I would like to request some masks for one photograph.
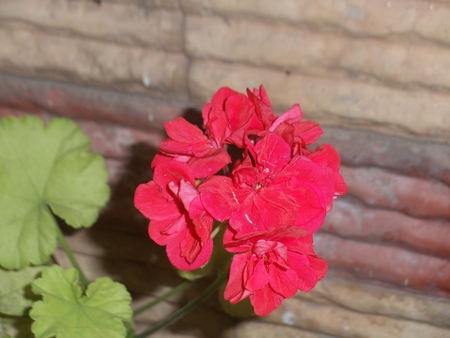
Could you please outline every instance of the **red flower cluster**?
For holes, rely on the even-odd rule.
[[[249,296],[257,315],[265,315],[281,305],[282,300],[293,296],[298,290],[309,291],[327,272],[327,263],[314,253],[312,235],[323,223],[326,213],[331,209],[333,200],[348,189],[339,172],[340,163],[339,156],[331,145],[323,145],[312,151],[306,147],[316,141],[323,132],[319,125],[308,121],[302,121],[303,115],[298,104],[280,116],[275,116],[263,86],[259,90],[247,91],[247,96],[224,87],[220,89],[202,111],[205,132],[181,118],[164,124],[169,138],[161,143],[160,151],[153,161],[154,180],[137,188],[135,196],[135,206],[150,220],[149,235],[158,245],[165,245],[168,256],[173,265],[182,270],[193,270],[205,265],[212,255],[213,244],[211,236],[214,219],[229,225],[225,231],[223,247],[234,255],[230,269],[230,275],[224,297],[234,304]],[[227,149],[228,144],[242,149],[242,157],[233,164],[231,173],[228,166],[232,161]],[[216,174],[222,170],[224,175]]]

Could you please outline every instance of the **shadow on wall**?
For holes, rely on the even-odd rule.
[[[96,223],[92,228],[80,230],[85,232],[86,243],[82,244],[84,252],[98,262],[91,264],[99,267],[103,271],[97,271],[93,275],[107,275],[124,284],[132,295],[134,303],[140,300],[148,302],[148,296],[160,296],[183,282],[167,258],[165,248],[158,245],[150,239],[147,232],[149,221],[134,206],[134,196],[135,190],[138,185],[152,180],[152,171],[150,165],[158,150],[145,143],[136,143],[129,148],[129,157],[125,160],[119,179],[111,185],[111,199]],[[178,333],[182,332],[192,334],[196,337],[221,337],[224,331],[235,324],[235,320],[223,313],[216,294],[200,306],[171,326],[169,330]],[[136,322],[141,324],[141,329],[157,321],[197,296],[211,283],[215,276],[197,281],[179,294],[171,297],[168,301],[156,306],[139,317]],[[191,123],[201,126],[202,121],[200,112],[189,108],[183,116]],[[68,236],[76,235],[77,231],[63,225],[64,234]],[[206,316],[211,320],[205,321]]]

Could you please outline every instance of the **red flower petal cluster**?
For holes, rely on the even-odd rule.
[[[205,210],[200,199],[190,167],[186,163],[174,161],[166,163],[162,163],[154,170],[154,180],[146,184],[139,185],[135,194],[135,205],[145,216],[151,220],[149,227],[149,235],[157,244],[165,246],[169,259],[174,266],[183,270],[193,270],[205,265],[211,257],[213,246],[211,235],[213,219]]]
[[[328,264],[314,253],[312,235],[322,224],[336,197],[345,193],[347,186],[339,173],[340,157],[331,145],[323,145],[311,151],[307,146],[316,142],[323,132],[319,125],[309,121],[302,121],[303,115],[298,104],[280,116],[275,116],[264,88],[262,86],[244,95],[229,88],[221,88],[203,108],[204,131],[181,118],[165,123],[168,139],[161,143],[160,151],[152,163],[155,172],[153,181],[139,186],[135,195],[135,206],[150,220],[149,235],[157,244],[166,245],[167,256],[176,267],[186,270],[196,269],[207,263],[212,253],[212,225],[214,219],[229,225],[225,231],[223,248],[234,254],[230,269],[230,275],[224,297],[234,304],[249,296],[257,315],[266,315],[280,305],[282,300],[293,296],[298,290],[309,291],[326,273]],[[231,157],[226,149],[229,144],[242,150],[241,159],[235,162],[230,170]],[[223,168],[223,175],[218,174]]]
[[[282,299],[293,297],[298,290],[309,291],[314,287],[317,281],[324,277],[327,271],[327,263],[321,258],[315,255],[312,246],[312,236],[298,226],[283,226],[269,231],[256,232],[238,240],[234,240],[231,230],[224,238],[224,246],[228,251],[236,253],[231,264],[229,281],[226,287],[224,296],[232,303],[236,303],[249,296],[257,315],[266,315],[281,305]]]

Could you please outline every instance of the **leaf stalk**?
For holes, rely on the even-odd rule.
[[[169,325],[177,320],[189,312],[215,292],[225,280],[227,276],[227,269],[221,273],[213,283],[204,291],[198,296],[183,307],[181,308],[170,316],[163,320],[158,323],[150,329],[139,334],[134,337],[137,338],[145,338]]]
[[[160,297],[145,305],[135,310],[134,309],[133,316],[134,316],[154,306],[182,290],[188,286],[193,282],[191,281],[185,281],[179,285],[169,292]]]
[[[89,282],[86,277],[76,259],[73,254],[73,253],[68,244],[59,226],[57,226],[57,237],[62,247],[69,259],[73,267],[78,271],[81,282],[84,290],[86,289],[89,283]]]

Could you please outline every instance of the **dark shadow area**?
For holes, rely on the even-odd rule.
[[[201,111],[197,109],[193,108],[187,108],[184,112],[182,116],[185,119],[190,123],[195,125],[199,127],[200,129],[204,130],[203,125],[203,120]]]
[[[134,194],[138,185],[152,180],[152,172],[150,165],[158,150],[145,143],[136,143],[129,148],[128,157],[117,161],[122,161],[120,175],[111,185],[111,199],[92,228],[80,230],[76,230],[63,225],[63,231],[66,236],[76,235],[76,231],[86,231],[88,239],[101,249],[101,255],[87,253],[100,263],[101,268],[116,281],[123,283],[132,295],[134,300],[151,295],[157,297],[180,284],[184,279],[179,276],[167,258],[165,248],[154,243],[148,236],[148,230],[149,220],[142,215],[134,206]],[[188,333],[200,338],[221,337],[223,332],[237,321],[223,312],[216,293],[198,307],[169,327],[171,331],[181,333]],[[171,299],[182,306],[199,295],[216,278],[215,274],[197,281]],[[190,122],[201,127],[202,120],[200,112],[189,108],[183,116]]]

